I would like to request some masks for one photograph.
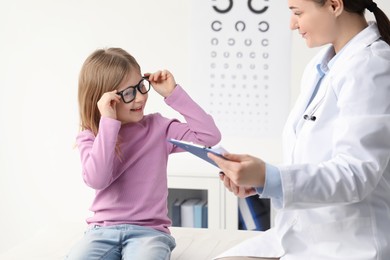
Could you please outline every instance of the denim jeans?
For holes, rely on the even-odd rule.
[[[151,228],[125,224],[110,226],[95,226],[90,228],[86,231],[82,240],[73,247],[65,259],[70,260],[170,260],[171,252],[176,246],[175,239],[170,235],[160,231],[155,230]]]

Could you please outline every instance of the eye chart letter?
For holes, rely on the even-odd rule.
[[[237,136],[273,138],[280,136],[285,121],[290,107],[290,65],[291,33],[289,27],[290,13],[286,1],[280,0],[192,0],[191,7],[190,59],[191,63],[190,69],[191,88],[196,90],[196,98],[214,118],[224,136]]]

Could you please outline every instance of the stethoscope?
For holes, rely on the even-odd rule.
[[[305,114],[303,115],[303,119],[307,121],[314,121],[312,122],[316,121],[317,117],[314,115],[316,111],[317,111],[319,107],[323,102],[325,98],[326,94],[328,90],[328,88],[327,88],[323,96],[322,97],[315,106],[309,114]]]
[[[317,120],[316,119],[316,116],[315,116],[311,114],[311,115],[306,114],[303,116],[304,120],[313,121]]]

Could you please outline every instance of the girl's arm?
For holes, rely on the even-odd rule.
[[[212,117],[203,110],[184,90],[180,85],[177,85],[172,94],[165,99],[165,102],[184,117],[186,123],[183,123],[176,120],[171,122],[168,132],[168,137],[171,138],[188,141],[208,146],[215,146],[221,139],[221,134]]]
[[[118,133],[121,125],[120,121],[107,117],[102,117],[99,126],[99,131],[96,137],[94,135],[91,131],[86,130],[80,133],[76,139],[80,154],[82,169],[82,175],[84,180],[87,185],[94,189],[99,190],[106,188],[114,179],[113,173],[114,165],[114,161],[118,158],[115,150],[116,146]]]
[[[192,142],[208,146],[212,146],[218,143],[222,137],[212,117],[205,112],[183,89],[181,86],[177,85],[173,76],[167,69],[153,73],[149,73],[145,74],[151,83],[155,91],[164,97],[166,103],[182,115],[185,119],[186,123],[182,123],[175,120],[172,121],[168,129],[168,137],[180,140],[192,141]]]

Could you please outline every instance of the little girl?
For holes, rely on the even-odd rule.
[[[80,152],[83,179],[85,183],[96,191],[94,200],[90,208],[94,213],[87,221],[89,227],[81,241],[72,249],[67,258],[79,260],[92,259],[138,259],[142,260],[169,259],[176,242],[167,228],[172,224],[167,215],[167,199],[168,195],[167,180],[167,162],[169,154],[183,151],[166,141],[171,138],[195,142],[212,147],[220,141],[221,135],[211,116],[192,100],[179,84],[177,85],[172,74],[165,70],[141,75],[140,64],[128,53],[121,48],[98,49],[90,55],[84,63],[80,73],[78,97],[82,131],[77,135],[77,145]],[[166,118],[158,113],[143,115],[149,91],[151,87],[164,98],[165,103],[185,117],[186,122]]]

